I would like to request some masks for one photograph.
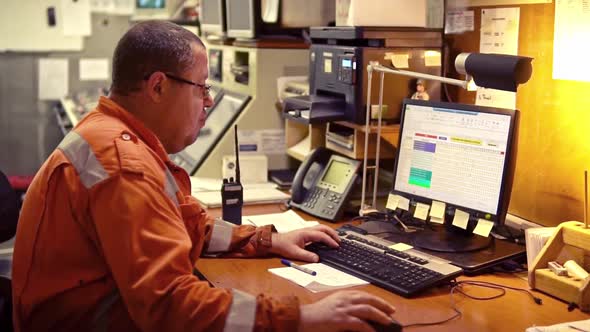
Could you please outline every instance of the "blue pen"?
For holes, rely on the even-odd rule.
[[[310,269],[296,264],[286,259],[281,259],[281,263],[285,265],[296,269],[305,273],[309,274],[313,276],[317,275],[317,272]]]

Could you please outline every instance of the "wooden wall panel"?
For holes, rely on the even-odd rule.
[[[519,55],[534,57],[532,78],[528,83],[520,87],[517,94],[517,107],[521,112],[517,162],[516,171],[509,212],[520,217],[545,225],[555,225],[566,220],[583,220],[584,184],[583,173],[585,169],[590,169],[590,82],[556,80],[552,79],[553,46],[554,3],[549,4],[520,5]],[[481,22],[481,8],[473,8],[475,12],[476,31],[457,35],[448,35],[447,39],[451,44],[451,60],[459,52],[479,51],[479,26]],[[473,103],[475,99],[475,93],[453,90],[458,102]],[[580,63],[579,67],[590,66],[590,59],[588,63]]]

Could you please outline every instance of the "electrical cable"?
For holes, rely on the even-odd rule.
[[[462,312],[458,309],[453,296],[455,292],[460,293],[469,298],[475,300],[491,300],[499,298],[505,295],[507,289],[527,293],[537,305],[542,305],[542,299],[536,296],[529,290],[522,288],[502,285],[492,282],[471,280],[459,281],[453,280],[451,283],[450,298],[451,308],[455,313],[450,317],[439,321],[414,323],[403,325],[403,328],[418,326],[427,326],[443,324],[456,318],[462,316]],[[463,285],[468,285],[494,289],[500,292],[497,294],[485,297],[467,294],[463,288]]]

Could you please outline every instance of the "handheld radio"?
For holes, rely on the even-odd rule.
[[[235,182],[233,177],[223,179],[223,182],[221,190],[222,200],[222,219],[237,225],[241,225],[243,200],[243,187],[240,181],[239,152],[239,148],[237,134],[237,125],[234,126],[235,132],[235,155],[236,159]]]

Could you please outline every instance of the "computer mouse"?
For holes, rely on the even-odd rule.
[[[398,322],[392,319],[391,323],[386,325],[373,321],[368,321],[368,322],[373,328],[376,332],[401,332],[403,328],[402,325]]]

